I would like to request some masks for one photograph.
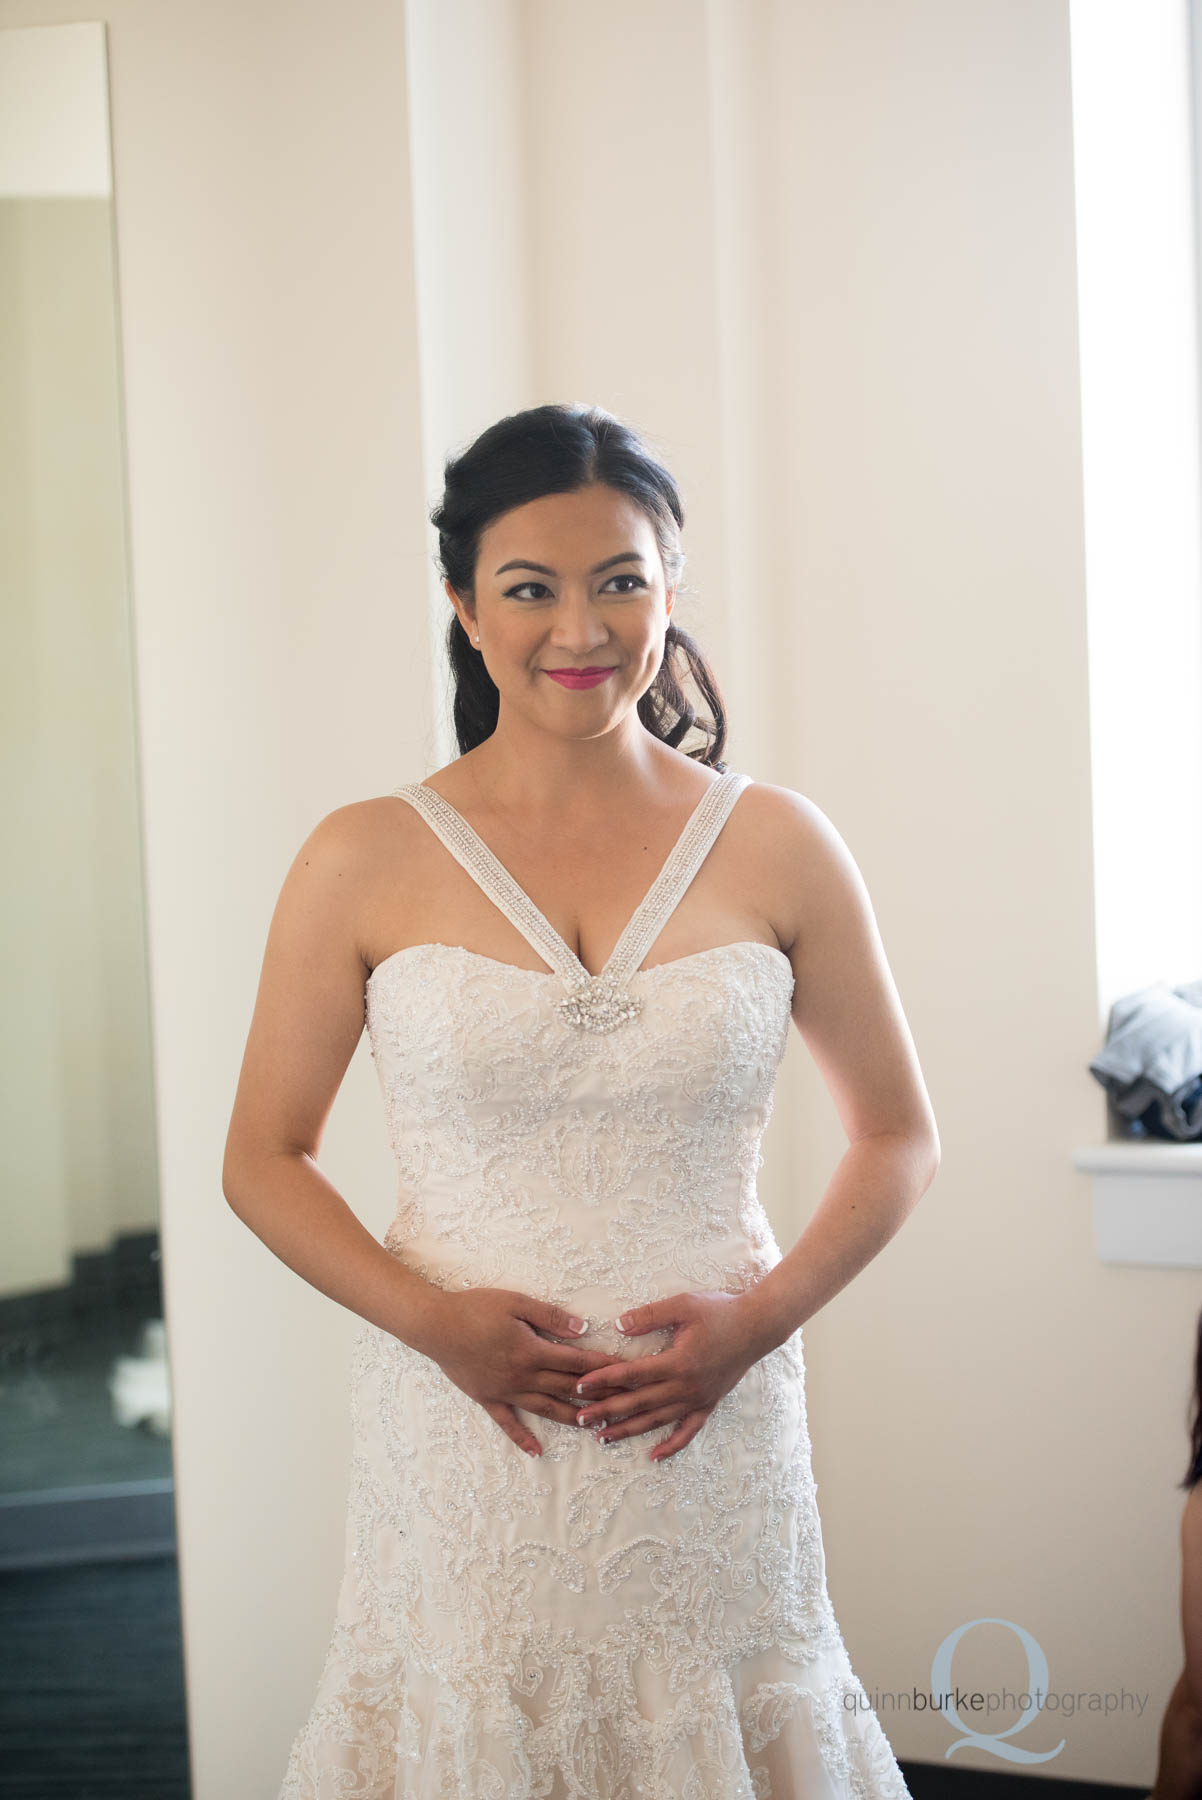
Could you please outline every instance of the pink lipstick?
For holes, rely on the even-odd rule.
[[[597,685],[614,672],[613,666],[601,668],[577,670],[565,669],[544,671],[551,678],[566,688],[575,689],[591,688]]]

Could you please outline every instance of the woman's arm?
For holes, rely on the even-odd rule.
[[[237,1216],[289,1267],[324,1294],[419,1350],[432,1340],[443,1293],[391,1255],[361,1223],[315,1162],[336,1094],[363,1030],[366,963],[357,938],[356,918],[366,876],[357,808],[344,806],[322,819],[301,847],[286,878],[273,915],[226,1144],[222,1177],[224,1195]]]
[[[753,1290],[769,1344],[780,1343],[847,1285],[895,1233],[934,1179],[941,1158],[938,1131],[913,1041],[888,964],[865,883],[841,835],[817,805],[789,789],[768,786],[759,802],[769,851],[766,869],[780,936],[796,977],[792,1016],[829,1090],[850,1144],[797,1243]]]
[[[1187,1694],[1195,1713],[1202,1719],[1202,1482],[1190,1491],[1183,1509],[1180,1534],[1182,1565],[1181,1600],[1185,1663],[1184,1678]]]

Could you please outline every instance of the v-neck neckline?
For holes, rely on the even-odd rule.
[[[623,957],[634,936],[665,899],[677,871],[682,846],[691,840],[705,810],[716,804],[715,795],[726,786],[743,778],[729,769],[710,783],[687,819],[653,881],[625,925],[599,974],[593,974],[475,829],[450,800],[424,782],[412,785],[452,816],[479,859],[481,876],[486,871],[538,928],[545,938],[544,949],[553,949],[557,954],[546,958],[553,968],[557,959],[562,960],[573,973],[591,983],[598,983],[616,973],[621,978]],[[477,881],[489,897],[495,899],[483,878]],[[660,929],[673,907],[664,906]],[[672,906],[683,895],[684,887],[673,897]],[[654,941],[653,937],[640,955],[639,962]]]

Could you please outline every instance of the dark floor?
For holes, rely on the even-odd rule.
[[[1145,1800],[1146,1788],[1076,1781],[1057,1778],[955,1768],[947,1763],[929,1764],[900,1761],[900,1766],[914,1800]]]
[[[0,1794],[7,1800],[190,1800],[177,1561],[172,1550],[175,1508],[168,1493],[153,1555],[135,1537],[114,1560],[92,1561],[84,1544],[59,1566],[0,1567]],[[139,1354],[142,1323],[161,1316],[160,1294],[142,1277],[128,1292],[103,1258],[95,1258],[71,1287],[8,1302],[0,1310],[0,1513],[32,1522],[32,1557],[62,1556],[62,1498],[171,1484],[172,1442],[143,1423],[130,1427],[118,1424],[107,1384],[116,1356]]]
[[[0,1792],[9,1800],[190,1800],[176,1561],[171,1559],[113,1562],[54,1569],[8,1571],[0,1575]]]

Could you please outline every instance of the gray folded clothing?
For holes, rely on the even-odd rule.
[[[1182,1141],[1202,1137],[1202,983],[1202,978],[1171,989],[1163,980],[1119,999],[1111,1007],[1105,1046],[1087,1067],[1109,1093],[1112,1104],[1124,1118],[1137,1119],[1153,1106],[1166,1135]]]

